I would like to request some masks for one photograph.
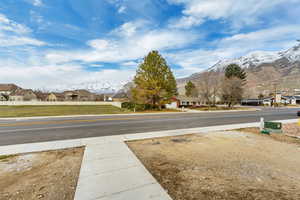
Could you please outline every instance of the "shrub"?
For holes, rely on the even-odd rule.
[[[150,104],[139,104],[131,102],[125,102],[123,103],[122,103],[121,107],[129,110],[134,111],[134,110],[137,111],[154,110],[160,109],[159,108],[158,106],[154,106]]]

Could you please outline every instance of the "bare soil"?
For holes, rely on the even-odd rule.
[[[293,123],[291,124],[285,124],[283,125],[283,129],[284,133],[290,135],[300,137],[300,124],[297,123]],[[300,119],[299,122],[300,123]]]
[[[300,139],[296,139],[291,137],[292,136],[296,137],[300,137],[300,126],[296,123],[291,123],[289,124],[283,124],[282,131],[283,129],[283,133],[281,134],[273,133],[270,135],[262,135],[260,132],[259,128],[254,128],[256,127],[250,128],[245,128],[239,129],[236,131],[239,131],[257,134],[265,137],[273,139],[277,141],[293,144],[299,144],[300,146]]]
[[[222,132],[199,135],[190,135],[152,139],[128,142],[129,146],[152,174],[171,196],[175,200],[220,200],[222,199],[231,200],[300,200],[300,145],[296,143],[288,143],[272,139],[261,135],[248,133],[243,133],[236,131],[230,132]]]
[[[81,165],[84,150],[83,146],[82,148],[75,148],[62,150],[42,152],[0,157],[0,200],[29,200],[33,199],[54,200],[73,200]]]

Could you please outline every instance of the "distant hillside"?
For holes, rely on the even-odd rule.
[[[239,65],[244,68],[248,75],[246,88],[247,92],[247,97],[255,98],[261,93],[267,96],[270,93],[275,91],[275,88],[278,91],[282,91],[288,94],[292,94],[296,90],[300,90],[300,44],[294,47],[285,51],[275,52],[263,52],[261,51],[253,52],[245,56],[235,59],[220,61],[206,71],[212,71],[218,70],[222,71],[230,64],[234,63]],[[189,80],[198,82],[201,78],[201,73],[197,73],[186,78],[178,80],[178,88],[180,93],[183,94],[184,92],[184,86]]]

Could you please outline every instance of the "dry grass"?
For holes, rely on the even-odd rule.
[[[32,199],[55,200],[73,200],[79,174],[84,148],[74,148],[70,149],[33,153],[24,154],[9,156],[3,156],[2,162],[0,159],[0,200],[23,200]]]
[[[261,135],[263,137],[270,138],[277,141],[282,142],[288,143],[291,144],[300,144],[300,139],[295,138],[285,135],[284,133],[286,133],[285,128],[286,130],[287,125],[283,125],[283,130],[283,134],[279,134],[273,133],[275,134],[265,135],[260,133],[260,129],[258,128],[252,127],[254,128],[247,128],[237,129],[236,131],[244,132],[249,133],[253,133],[259,135]]]
[[[262,135],[246,133],[232,132],[217,133],[159,138],[138,141],[128,142],[129,146],[146,167],[171,196],[175,200],[273,200],[300,200],[300,158],[299,145],[291,144],[274,140]]]
[[[108,105],[56,105],[54,106],[0,106],[0,117],[21,117],[44,116],[52,116],[75,115],[80,115],[101,114],[113,114],[124,113],[124,110],[117,107],[112,106]]]
[[[232,107],[218,106],[212,107],[208,106],[204,106],[202,107],[194,108],[190,108],[193,109],[201,111],[219,111],[226,110],[224,111],[229,110],[253,110],[252,108],[242,107]]]

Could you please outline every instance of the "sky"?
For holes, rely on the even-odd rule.
[[[59,90],[81,88],[93,90],[105,90],[118,89],[134,77],[136,69],[146,55],[152,50],[158,50],[165,59],[178,79],[209,68],[220,60],[236,58],[253,51],[277,51],[287,49],[297,44],[295,40],[300,39],[300,0],[0,0],[0,83],[15,83],[25,88],[48,90]]]

